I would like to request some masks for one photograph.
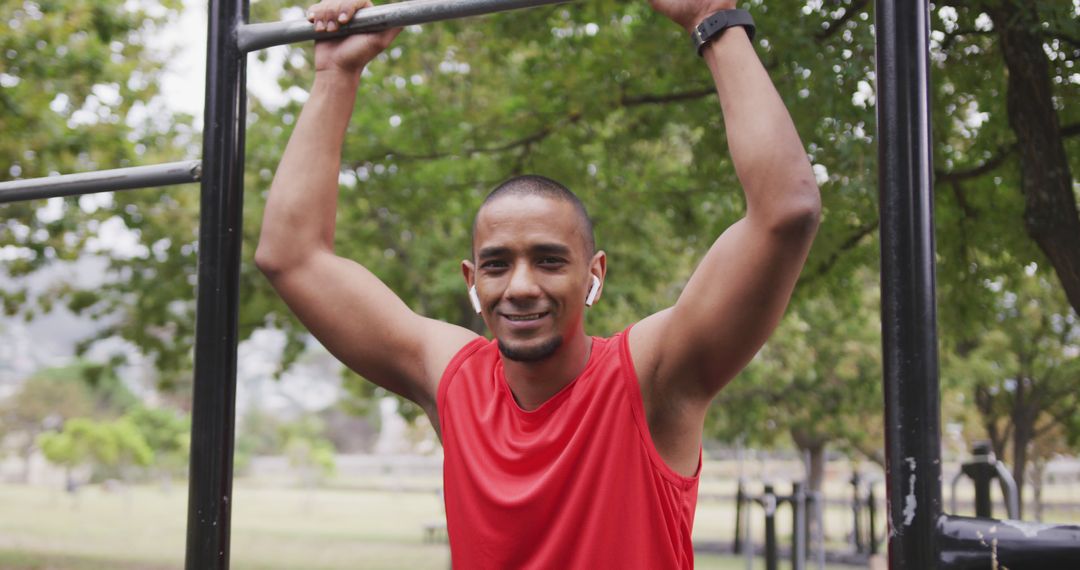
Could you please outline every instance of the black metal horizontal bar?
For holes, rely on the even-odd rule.
[[[29,200],[123,190],[140,189],[196,182],[201,178],[201,161],[193,160],[154,165],[133,167],[13,181],[0,183],[0,203],[6,203]]]
[[[240,50],[245,53],[274,46],[310,40],[317,38],[330,38],[452,19],[474,16],[518,9],[569,2],[574,0],[408,0],[364,9],[357,12],[353,20],[338,31],[316,33],[313,24],[305,20],[300,20],[240,25],[237,29],[237,39]]]
[[[1011,570],[1042,570],[1075,568],[1080,567],[1080,526],[1045,524],[1008,520],[998,520],[944,515],[938,525],[940,555],[940,570],[983,570],[991,568],[1007,568]]]

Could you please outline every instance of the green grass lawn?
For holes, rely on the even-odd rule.
[[[425,542],[422,528],[425,522],[442,520],[442,508],[435,494],[382,491],[270,489],[252,485],[240,480],[234,488],[231,552],[231,568],[241,570],[446,569],[450,555],[444,542]],[[76,498],[54,489],[0,484],[0,569],[11,570],[177,570],[183,567],[186,520],[186,487],[178,485],[168,492],[155,487],[136,487],[124,492],[107,493],[96,487],[83,488]],[[700,555],[696,567],[709,570],[744,570],[743,559]],[[711,534],[723,530],[713,519],[730,517],[705,504],[698,514],[699,525]]]

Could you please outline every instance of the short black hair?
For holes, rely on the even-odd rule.
[[[475,244],[476,227],[479,216],[484,207],[498,198],[512,196],[535,196],[564,201],[570,203],[578,214],[581,220],[588,258],[592,256],[596,250],[593,223],[584,204],[577,195],[564,185],[552,179],[543,176],[532,174],[527,174],[513,177],[501,183],[490,192],[478,209],[474,219],[472,236]]]

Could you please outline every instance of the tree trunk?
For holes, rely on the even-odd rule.
[[[1020,180],[1026,204],[1024,218],[1026,231],[1047,257],[1057,273],[1072,307],[1080,314],[1080,219],[1058,116],[1053,104],[1050,71],[1040,32],[1038,15],[1034,3],[1004,0],[984,4],[997,32],[1008,73],[1007,104],[1009,123],[1016,135],[1020,154]]]
[[[36,442],[39,435],[37,431],[32,431],[28,436],[28,441],[22,449],[21,457],[23,461],[21,477],[22,483],[27,485],[31,483],[31,464],[34,453],[38,448]]]
[[[824,509],[824,495],[822,491],[825,467],[825,453],[827,440],[823,437],[794,428],[790,431],[792,438],[803,457],[808,457],[808,464],[805,465],[807,474],[805,490],[809,493],[815,493],[819,499],[818,508]],[[825,538],[824,517],[822,517],[822,527],[818,529],[817,518],[811,513],[807,513],[807,536],[815,541],[820,537],[823,544]]]
[[[808,453],[809,463],[805,465],[807,473],[806,487],[808,491],[821,492],[823,483],[825,466],[825,452],[827,440],[822,437],[793,427],[791,434],[793,440],[800,452],[805,457]]]
[[[821,493],[823,489],[824,474],[825,468],[825,444],[822,442],[808,448],[809,456],[808,475],[807,485],[810,490],[816,492]]]
[[[1035,459],[1032,463],[1031,479],[1033,488],[1033,517],[1036,522],[1043,522],[1044,507],[1043,500],[1043,485],[1047,461],[1046,457]]]
[[[1016,378],[1016,388],[1011,415],[1013,424],[1013,475],[1017,488],[1017,498],[1018,508],[1017,519],[1022,519],[1024,510],[1024,487],[1028,458],[1028,451],[1035,434],[1035,424],[1038,414],[1037,406],[1030,400],[1031,379],[1021,376]]]
[[[29,486],[31,477],[31,463],[33,448],[33,446],[26,447],[21,455],[22,462],[21,483]]]
[[[1005,449],[1007,442],[1007,437],[998,429],[997,420],[994,411],[994,398],[991,394],[986,386],[978,385],[975,389],[975,402],[981,416],[994,453],[999,458],[1006,458]]]
[[[1018,508],[1017,519],[1022,519],[1024,510],[1024,486],[1026,475],[1028,444],[1030,444],[1033,430],[1028,425],[1022,426],[1018,424],[1015,429],[1014,436],[1013,450],[1014,454],[1013,476],[1016,482],[1017,488],[1017,498]]]

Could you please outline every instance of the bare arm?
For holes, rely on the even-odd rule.
[[[334,254],[334,239],[342,145],[353,110],[363,67],[395,38],[397,30],[316,43],[316,78],[271,186],[255,261],[281,296],[313,334],[342,362],[368,379],[423,406],[430,413],[433,409],[438,379],[453,354],[476,335],[471,331],[414,314],[392,291],[363,266]],[[313,7],[309,14],[318,29],[336,30],[338,16],[347,19],[363,4],[358,1],[330,0]]]
[[[631,346],[646,403],[658,424],[665,424],[666,411],[673,411],[670,431],[684,434],[695,424],[698,435],[705,410],[716,393],[753,358],[777,325],[787,305],[817,229],[821,201],[808,159],[790,116],[742,28],[730,28],[706,48],[704,58],[714,78],[724,118],[731,156],[748,204],[746,216],[723,233],[706,254],[674,306],[642,321],[631,331]],[[653,6],[690,30],[716,10],[735,8],[734,1],[653,0]],[[696,446],[691,446],[696,463]]]

